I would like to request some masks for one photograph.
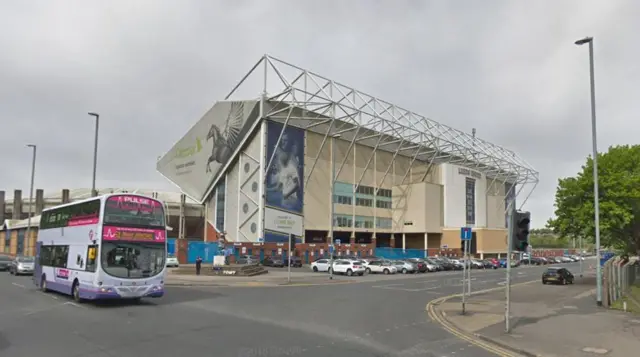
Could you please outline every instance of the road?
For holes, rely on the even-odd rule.
[[[50,357],[113,357],[172,356],[185,355],[225,357],[326,356],[354,357],[367,356],[490,357],[491,353],[454,337],[429,319],[425,311],[425,304],[432,299],[461,292],[461,271],[406,276],[388,276],[366,277],[356,284],[251,288],[179,287],[167,288],[167,296],[138,305],[121,304],[75,304],[66,297],[51,293],[45,294],[35,290],[29,277],[16,277],[0,272],[0,355],[17,357],[46,355]],[[504,283],[505,270],[473,271],[472,289],[477,290],[497,287]],[[540,278],[541,267],[513,269],[513,282],[517,283]]]

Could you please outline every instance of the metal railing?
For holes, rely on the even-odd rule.
[[[631,303],[638,305],[635,309],[640,309],[640,301],[630,296],[631,288],[634,286],[640,287],[640,263],[637,258],[627,259],[620,257],[616,257],[604,263],[603,271],[604,289],[604,299],[605,306],[610,307],[616,302],[620,300],[630,300]]]

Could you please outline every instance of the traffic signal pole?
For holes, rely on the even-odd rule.
[[[508,205],[508,211],[507,230],[508,234],[507,241],[507,253],[506,270],[505,293],[505,332],[508,333],[510,332],[510,308],[511,270],[511,253],[513,249],[515,210],[515,203],[513,199]]]

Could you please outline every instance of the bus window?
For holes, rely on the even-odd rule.
[[[85,265],[86,271],[95,272],[96,270],[96,263],[97,249],[97,245],[92,245],[88,246],[87,256],[86,267]]]

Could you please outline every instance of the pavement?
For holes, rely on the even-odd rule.
[[[431,319],[425,310],[427,301],[461,292],[461,272],[443,272],[430,274],[385,276],[371,275],[360,277],[335,277],[340,281],[353,281],[349,284],[294,285],[266,287],[168,286],[164,298],[148,300],[136,305],[122,302],[76,304],[66,296],[36,291],[30,277],[0,274],[0,356],[25,357],[44,355],[51,357],[139,357],[150,356],[159,357],[185,355],[225,357],[299,356],[324,357],[332,355],[343,357],[408,356],[447,357],[487,357],[496,355],[474,342],[462,339],[450,333],[439,323]],[[473,271],[472,290],[503,287],[505,270]],[[514,284],[538,278],[543,268],[534,267],[514,269]],[[318,274],[321,280],[327,279],[326,274]]]
[[[530,284],[514,286],[511,291],[511,333],[505,333],[505,290],[487,292],[472,297],[466,305],[466,313],[462,315],[461,297],[457,297],[438,302],[435,306],[435,313],[441,317],[444,325],[452,328],[454,334],[460,332],[469,337],[478,338],[492,346],[506,356],[512,355],[556,357],[582,357],[604,355],[611,357],[637,356],[640,350],[640,317],[601,308],[596,305],[594,276],[586,275],[583,279],[577,278],[575,285],[560,286],[556,285],[543,285],[539,280]]]

